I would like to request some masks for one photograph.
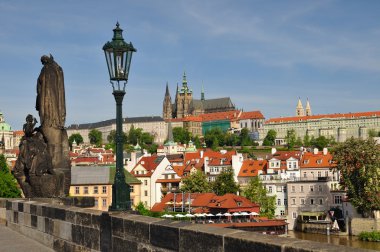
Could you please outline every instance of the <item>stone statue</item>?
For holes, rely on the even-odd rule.
[[[34,126],[39,122],[31,115],[27,116],[23,129],[25,134],[20,143],[20,153],[13,171],[13,173],[18,181],[26,197],[64,197],[68,195],[70,185],[71,171],[69,156],[69,145],[67,133],[64,127],[66,114],[65,99],[64,81],[62,68],[54,61],[53,57],[44,55],[40,58],[43,66],[37,82],[37,91],[36,108],[39,113],[41,126],[37,128]]]
[[[45,55],[41,57],[41,62],[43,66],[37,82],[37,89],[36,110],[39,111],[39,115],[41,120],[41,127],[47,127],[64,128],[66,116],[65,97],[64,80],[62,68],[55,62],[52,56],[49,57]]]

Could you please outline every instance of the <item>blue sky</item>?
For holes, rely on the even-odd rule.
[[[232,0],[188,1],[182,0],[150,1],[146,0],[132,1],[57,0],[15,1],[0,0],[0,110],[14,129],[21,129],[25,116],[29,113],[38,116],[34,108],[36,95],[36,83],[41,67],[40,56],[51,53],[64,70],[65,76],[67,116],[66,124],[94,122],[115,118],[115,102],[113,98],[102,47],[112,36],[112,30],[118,20],[126,41],[131,41],[138,51],[133,56],[126,96],[123,105],[123,117],[161,115],[166,82],[168,82],[173,101],[176,84],[181,84],[182,74],[186,71],[188,82],[194,93],[194,98],[200,98],[201,87],[203,82],[206,98],[230,97],[237,107],[247,111],[260,109],[266,118],[294,115],[298,96],[305,102],[308,97],[314,114],[353,112],[380,110],[380,1],[373,0],[361,1],[306,1]]]

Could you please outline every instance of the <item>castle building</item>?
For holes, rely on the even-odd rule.
[[[306,136],[317,138],[321,136],[334,139],[338,142],[343,142],[350,137],[367,139],[370,131],[380,132],[380,111],[348,113],[325,114],[319,115],[312,115],[309,100],[307,102],[305,111],[299,98],[296,109],[296,116],[292,117],[286,117],[272,118],[264,122],[263,127],[258,130],[260,140],[264,139],[269,130],[273,130],[277,133],[275,145],[280,145],[285,144],[285,140],[288,130],[294,129],[296,133],[296,136],[302,139]]]
[[[193,98],[193,91],[188,87],[188,83],[186,78],[186,74],[184,73],[181,88],[177,87],[174,104],[172,104],[171,97],[169,92],[168,83],[166,86],[166,90],[164,99],[163,104],[163,116],[164,120],[176,118],[183,118],[190,115],[198,115],[207,113],[220,112],[235,110],[235,107],[230,98],[228,97],[212,99],[205,99],[204,91],[202,86],[201,99],[199,100]]]

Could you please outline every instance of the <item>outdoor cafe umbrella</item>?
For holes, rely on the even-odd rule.
[[[180,218],[184,218],[185,216],[181,214],[176,214],[175,217],[177,217],[179,219]]]
[[[215,215],[219,217],[219,220],[222,218],[220,217],[224,215],[222,213],[219,213]]]
[[[250,214],[246,212],[241,212],[240,214],[243,216],[249,216]]]
[[[195,215],[188,213],[184,216],[187,217],[191,218],[196,216]]]
[[[226,216],[228,217],[233,215],[230,214],[230,213],[227,212],[222,215]]]
[[[174,216],[167,214],[162,215],[163,218],[174,218]]]
[[[212,216],[213,217],[216,216],[210,213],[209,213],[205,215],[208,217],[210,217],[210,221]]]
[[[251,212],[250,215],[254,216],[258,216],[259,214],[255,212]]]
[[[235,212],[231,215],[236,217],[241,216],[241,214],[237,212]]]

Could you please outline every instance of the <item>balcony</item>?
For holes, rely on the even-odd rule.
[[[179,187],[175,187],[174,186],[170,187],[162,187],[161,190],[162,193],[175,193],[179,192]]]

